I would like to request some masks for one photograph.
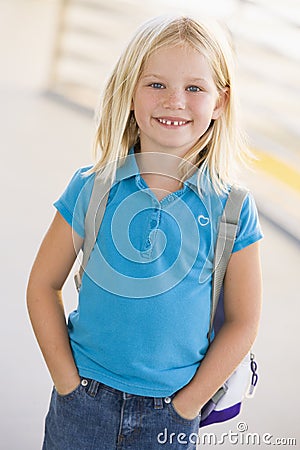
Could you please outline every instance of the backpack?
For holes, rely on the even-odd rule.
[[[207,341],[211,342],[213,333],[217,333],[224,321],[223,294],[222,285],[236,236],[242,206],[248,191],[240,187],[232,186],[227,199],[219,224],[218,234],[215,247],[214,256],[212,287],[210,323]],[[250,351],[245,357],[229,378],[205,405],[201,410],[200,428],[215,423],[226,421],[233,418],[239,414],[241,409],[241,404],[245,395],[248,397],[253,396],[254,390],[258,380],[257,365],[254,359],[254,354]],[[82,260],[79,270],[74,277],[76,287],[79,293],[83,273],[87,265],[91,253],[94,247],[104,214],[111,186],[111,181],[104,181],[100,172],[95,178],[92,192],[85,219],[85,237],[82,252]]]

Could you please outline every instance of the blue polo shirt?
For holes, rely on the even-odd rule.
[[[227,196],[219,196],[212,192],[199,196],[197,189],[197,173],[187,180],[181,189],[158,201],[141,176],[134,155],[127,157],[124,165],[118,169],[116,179],[110,191],[107,205],[96,244],[83,277],[77,309],[69,315],[68,329],[75,362],[81,376],[94,379],[117,389],[133,394],[158,397],[170,395],[184,386],[192,379],[208,348],[207,333],[209,327],[213,254],[218,222]],[[54,205],[64,218],[79,235],[84,238],[84,221],[93,185],[95,175],[85,176],[86,168],[81,168],[74,175],[62,196]],[[257,241],[262,237],[255,205],[252,195],[248,193],[242,208],[238,232],[233,251],[237,251]]]

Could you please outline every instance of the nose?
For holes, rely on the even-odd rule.
[[[185,100],[184,93],[179,90],[170,90],[166,89],[165,95],[163,101],[163,106],[164,108],[173,110],[180,109],[182,110],[185,109]]]

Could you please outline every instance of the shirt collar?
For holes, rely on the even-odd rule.
[[[140,176],[139,168],[135,156],[134,151],[134,147],[131,147],[128,154],[124,159],[125,159],[124,163],[118,167],[115,181],[116,183],[134,176]],[[192,189],[198,194],[198,190],[197,183],[199,171],[198,170],[184,182],[187,185]]]
[[[134,152],[134,147],[131,147],[128,154],[124,159],[124,162],[119,165],[119,166],[116,173],[116,177],[115,182],[119,182],[125,179],[135,176],[139,174],[139,169],[136,160]]]

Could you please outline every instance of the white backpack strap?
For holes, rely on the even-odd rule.
[[[104,181],[101,173],[98,173],[95,178],[91,196],[85,219],[84,230],[85,228],[85,236],[83,246],[83,259],[79,271],[75,274],[74,279],[77,290],[79,291],[81,286],[83,273],[86,267],[93,249],[95,245],[99,230],[102,222],[106,207],[111,185],[111,180]]]
[[[232,251],[237,232],[240,214],[244,200],[248,192],[246,189],[234,186],[232,186],[227,199],[220,222],[214,256],[214,260],[212,286],[211,306],[210,325],[208,335],[208,339],[210,343],[213,328],[213,324],[223,282],[227,267]]]

